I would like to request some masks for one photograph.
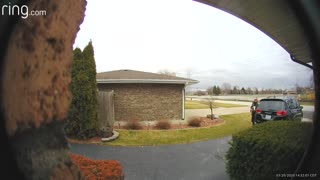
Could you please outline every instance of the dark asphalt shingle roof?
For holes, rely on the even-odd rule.
[[[109,79],[116,80],[161,80],[166,81],[164,80],[175,81],[183,81],[197,83],[198,81],[196,80],[185,78],[173,76],[162,74],[153,73],[140,71],[130,70],[114,70],[116,71],[112,71],[97,73],[96,77],[98,81],[99,80],[111,80]]]

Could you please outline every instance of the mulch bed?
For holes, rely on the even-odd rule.
[[[211,120],[210,118],[202,117],[201,118],[201,126],[199,127],[209,127],[214,126],[220,124],[222,124],[224,121],[221,119],[217,119]],[[171,126],[169,130],[185,129],[196,128],[200,128],[198,127],[188,126],[188,124],[184,124],[180,123],[182,124],[171,124]],[[150,125],[151,126],[145,125],[143,125],[141,130],[160,130],[155,127]],[[125,129],[124,125],[119,127],[116,122],[114,125],[114,128],[115,130],[120,129]]]
[[[93,160],[83,156],[71,153],[70,154],[71,160],[79,167],[82,173],[85,177],[86,179],[91,180],[105,179],[110,180],[122,180],[124,179],[123,168],[119,162],[114,160]]]

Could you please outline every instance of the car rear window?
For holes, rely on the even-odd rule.
[[[258,107],[260,109],[265,111],[276,110],[281,110],[285,109],[285,103],[283,101],[279,100],[267,100],[263,101],[260,101],[260,103]]]

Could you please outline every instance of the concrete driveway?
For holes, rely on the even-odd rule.
[[[115,159],[121,162],[124,167],[125,179],[130,180],[211,180],[215,179],[220,180],[228,180],[229,178],[226,172],[224,156],[229,147],[228,141],[232,138],[230,137],[227,137],[219,139],[199,142],[188,144],[184,144],[160,146],[132,147],[120,147],[83,144],[71,144],[71,152],[79,154],[95,159]]]

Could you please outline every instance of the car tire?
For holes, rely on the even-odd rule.
[[[296,117],[292,120],[301,122],[302,121],[302,117]]]

